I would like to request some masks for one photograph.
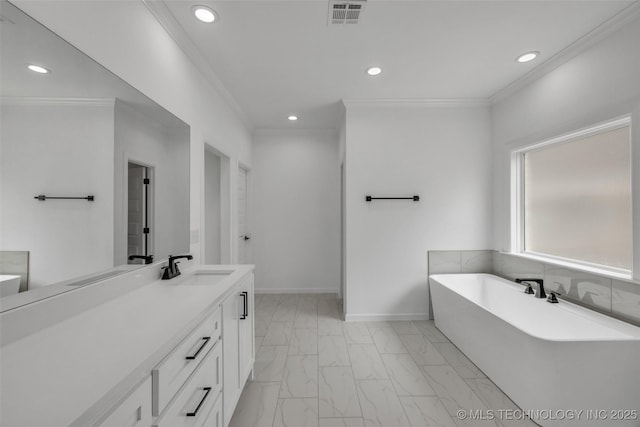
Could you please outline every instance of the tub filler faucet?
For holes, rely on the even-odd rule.
[[[520,279],[516,278],[515,281],[517,283],[523,284],[527,286],[525,293],[532,294],[533,290],[531,289],[532,283],[536,283],[537,285],[535,293],[535,297],[542,299],[547,297],[545,292],[543,283],[543,279]]]

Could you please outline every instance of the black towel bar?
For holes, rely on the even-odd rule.
[[[371,202],[373,200],[411,200],[416,201],[416,202],[420,200],[420,196],[416,195],[409,197],[373,197],[368,195],[364,197],[367,202]]]
[[[77,199],[90,201],[94,201],[95,199],[94,195],[90,195],[83,197],[56,197],[43,195],[39,195],[34,197],[34,199],[36,199],[40,201],[45,201],[48,199],[53,199],[66,200]]]

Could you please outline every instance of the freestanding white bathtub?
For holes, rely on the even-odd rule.
[[[19,291],[21,276],[17,275],[0,275],[0,297],[8,296],[10,295],[17,294]]]
[[[562,300],[557,305],[524,293],[522,286],[496,276],[485,274],[444,274],[430,276],[429,281],[436,326],[526,413],[531,415],[533,420],[543,426],[640,426],[640,328]]]

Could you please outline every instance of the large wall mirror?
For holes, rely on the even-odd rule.
[[[0,5],[1,104],[0,111],[0,269],[2,292],[0,307],[5,311],[139,267],[153,256],[157,262],[170,255],[189,251],[189,126],[8,2],[1,0]]]

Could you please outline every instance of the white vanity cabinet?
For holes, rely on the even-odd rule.
[[[254,317],[253,276],[252,274],[237,285],[230,296],[228,296],[222,304],[222,325],[224,341],[223,349],[224,361],[224,389],[223,393],[224,411],[224,426],[228,426],[241,393],[253,366],[254,360]]]
[[[100,427],[149,427],[152,421],[151,408],[151,377],[149,377],[139,386],[121,403],[117,407],[106,419],[99,424]]]
[[[66,298],[51,299],[48,310],[65,310],[71,313],[68,318],[51,325],[44,324],[35,331],[20,328],[26,315],[20,310],[0,314],[0,324],[15,339],[1,343],[0,425],[10,427],[35,426],[61,427],[224,427],[228,425],[254,361],[253,337],[253,265],[234,265],[230,266],[199,266],[170,281],[152,280],[115,298],[99,303],[90,309],[73,313],[74,303]],[[101,286],[87,287],[74,293],[99,299],[102,289],[109,289],[109,282]]]
[[[219,341],[205,356],[192,375],[177,394],[175,398],[169,405],[161,417],[156,420],[153,427],[186,427],[205,426],[210,427],[221,426],[222,378],[222,347]]]
[[[153,386],[153,416],[159,416],[165,410],[166,406],[190,376],[206,357],[211,349],[221,348],[221,317],[220,308],[212,314],[208,315],[202,323],[198,326],[158,365],[152,370]]]

